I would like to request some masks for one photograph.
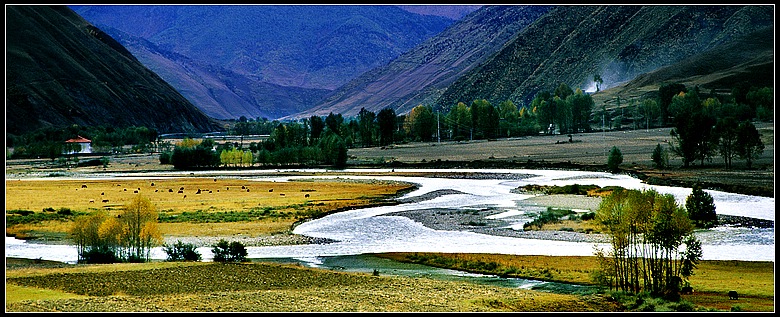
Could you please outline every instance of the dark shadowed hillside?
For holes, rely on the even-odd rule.
[[[66,6],[37,6],[15,5],[6,7],[6,86],[6,133],[16,135],[47,126],[60,127],[75,124],[86,126],[108,126],[125,127],[135,125],[158,129],[159,133],[176,132],[203,132],[220,130],[220,126],[189,102],[172,87],[138,61],[119,43],[102,31],[86,21]]]
[[[602,87],[607,88],[629,81],[638,76],[681,61],[760,29],[773,26],[773,6],[700,6],[561,6],[555,8],[520,32],[491,58],[462,76],[445,91],[435,104],[439,107],[448,107],[460,101],[468,103],[476,99],[485,99],[497,103],[509,99],[518,104],[527,104],[540,90],[552,91],[561,83],[588,91],[593,85],[594,75],[599,74],[604,81]]]
[[[625,100],[637,97],[656,97],[661,83],[680,83],[688,87],[698,87],[708,92],[714,92],[728,95],[735,84],[745,82],[752,86],[759,87],[774,87],[774,30],[771,26],[754,32],[738,37],[733,41],[725,43],[671,65],[663,67],[651,72],[640,75],[628,82],[593,94],[595,104],[606,104],[608,108],[614,104],[618,97]]]

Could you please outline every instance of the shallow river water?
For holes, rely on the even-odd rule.
[[[648,185],[630,176],[598,172],[502,169],[482,170],[445,169],[439,170],[399,169],[395,172],[483,172],[481,179],[456,179],[433,177],[374,176],[330,176],[344,178],[393,180],[417,183],[421,188],[402,197],[409,198],[439,190],[452,189],[464,194],[451,194],[424,201],[346,211],[337,213],[301,224],[294,229],[294,233],[313,237],[332,239],[338,242],[321,244],[257,247],[247,247],[248,257],[254,259],[273,259],[297,261],[310,266],[316,266],[338,257],[385,252],[448,252],[532,255],[593,255],[596,248],[608,248],[605,244],[506,237],[463,231],[434,230],[405,217],[386,215],[398,211],[432,209],[470,210],[488,207],[505,211],[506,221],[510,221],[525,211],[519,202],[533,196],[511,193],[512,189],[529,184],[547,185],[592,184],[603,186],[620,186],[633,189],[654,189],[663,194],[671,194],[684,206],[685,199],[691,192],[690,188]],[[766,229],[720,227],[695,233],[702,240],[703,260],[774,261],[774,228]],[[775,209],[774,198],[761,197],[706,190],[713,197],[718,214],[752,217],[774,221]],[[6,256],[50,260],[75,263],[78,256],[74,246],[37,244],[6,237]],[[263,171],[250,172],[240,171],[235,177],[260,181],[287,181],[294,178],[324,178],[329,176],[270,177]],[[166,256],[162,248],[154,248],[151,255],[153,259],[165,260]],[[197,248],[206,262],[213,259],[209,247]],[[121,177],[155,178],[154,173],[121,174]],[[229,172],[201,172],[205,176],[231,176]],[[354,169],[346,172],[389,172],[392,170]],[[507,173],[526,175],[522,177],[499,177]],[[88,178],[101,178],[100,174]],[[295,170],[300,171],[325,171],[321,170]]]

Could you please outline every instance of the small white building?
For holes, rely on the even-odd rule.
[[[69,148],[65,150],[66,154],[68,154],[92,153],[91,150],[91,140],[85,138],[79,135],[75,138],[65,141],[66,144],[78,144],[80,149],[79,151],[74,151],[73,149],[69,149]]]

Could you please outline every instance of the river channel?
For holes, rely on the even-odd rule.
[[[355,175],[272,176],[268,173],[279,171],[195,172],[206,177],[215,176],[236,177],[249,180],[283,182],[298,178],[337,178],[393,180],[419,184],[419,189],[400,198],[408,202],[397,205],[367,208],[341,212],[297,225],[293,233],[336,241],[331,243],[281,246],[247,247],[248,258],[284,262],[294,262],[309,266],[363,271],[370,270],[369,265],[377,266],[378,259],[369,254],[387,252],[447,252],[561,256],[566,255],[591,256],[597,248],[607,249],[608,245],[602,243],[566,241],[510,237],[455,230],[436,230],[406,217],[391,214],[403,211],[458,210],[462,211],[490,209],[496,211],[492,218],[499,218],[507,223],[508,229],[521,229],[524,222],[530,221],[527,204],[521,202],[534,196],[514,193],[512,189],[529,184],[546,185],[594,184],[600,186],[619,186],[632,189],[653,189],[663,194],[672,194],[680,204],[684,205],[685,199],[691,192],[690,188],[648,185],[628,175],[581,171],[503,169],[479,170],[449,169],[423,170],[348,169],[344,171]],[[695,232],[702,242],[703,260],[775,261],[774,228],[742,228],[724,226]],[[714,198],[717,214],[750,217],[775,221],[775,200],[771,198],[705,190]],[[77,257],[75,246],[63,245],[37,244],[6,237],[6,256],[76,263]],[[363,173],[390,172],[474,173],[480,177],[462,178],[359,175]],[[122,178],[153,178],[162,175],[175,177],[178,173],[128,173],[105,175],[83,175],[71,179]],[[167,254],[159,247],[152,250],[151,257],[155,260],[164,260]],[[198,249],[205,261],[213,260],[210,248],[202,247]],[[494,283],[516,283],[527,286],[538,282],[530,281],[508,281],[504,279]],[[431,193],[444,191],[448,193],[429,199],[416,199]],[[405,266],[383,267],[386,271],[405,272]],[[326,169],[293,170],[303,172],[328,172]],[[443,275],[457,276],[464,273],[443,272]],[[494,277],[478,277],[493,284]],[[351,268],[343,263],[363,263]],[[193,176],[191,172],[181,172],[181,176]],[[420,267],[409,271],[419,275]],[[442,274],[442,271],[432,271],[425,274]]]

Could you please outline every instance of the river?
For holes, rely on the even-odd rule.
[[[419,184],[419,188],[401,198],[410,198],[441,190],[454,190],[461,193],[440,196],[432,199],[395,205],[360,209],[341,212],[301,224],[294,229],[294,233],[313,237],[332,239],[338,242],[321,244],[257,247],[247,247],[249,259],[290,259],[314,266],[323,263],[323,259],[383,252],[448,252],[532,255],[593,255],[596,248],[608,248],[605,244],[506,237],[463,231],[435,230],[405,217],[386,215],[398,211],[434,209],[470,210],[488,207],[503,211],[507,221],[521,221],[524,210],[519,202],[533,196],[513,193],[511,189],[530,184],[547,185],[594,184],[600,186],[619,186],[632,189],[653,189],[663,194],[672,194],[679,203],[684,205],[685,199],[691,192],[691,188],[648,185],[635,178],[620,174],[580,171],[503,169],[481,170],[455,169],[348,169],[343,171],[359,173],[353,176],[338,175],[326,176],[270,176],[270,171],[204,172],[181,172],[181,175],[226,176],[232,175],[249,180],[282,182],[297,178],[334,178],[371,179],[403,181]],[[703,260],[774,261],[774,229],[718,227],[711,230],[704,230],[696,233],[702,242]],[[710,190],[704,190],[713,196],[717,214],[750,217],[774,221],[775,203],[773,198],[736,194]],[[37,244],[6,237],[6,256],[50,260],[75,263],[77,258],[76,246]],[[481,173],[479,179],[397,176],[360,176],[360,172],[432,172],[437,173],[466,172]],[[133,173],[131,174],[91,175],[75,179],[126,177],[148,178],[159,177],[160,173]],[[159,246],[151,251],[151,259],[162,260],[167,256]],[[206,262],[213,259],[209,247],[197,248]],[[325,170],[293,170],[307,172],[328,172]],[[518,177],[505,177],[508,173]],[[169,176],[178,173],[164,172]]]

